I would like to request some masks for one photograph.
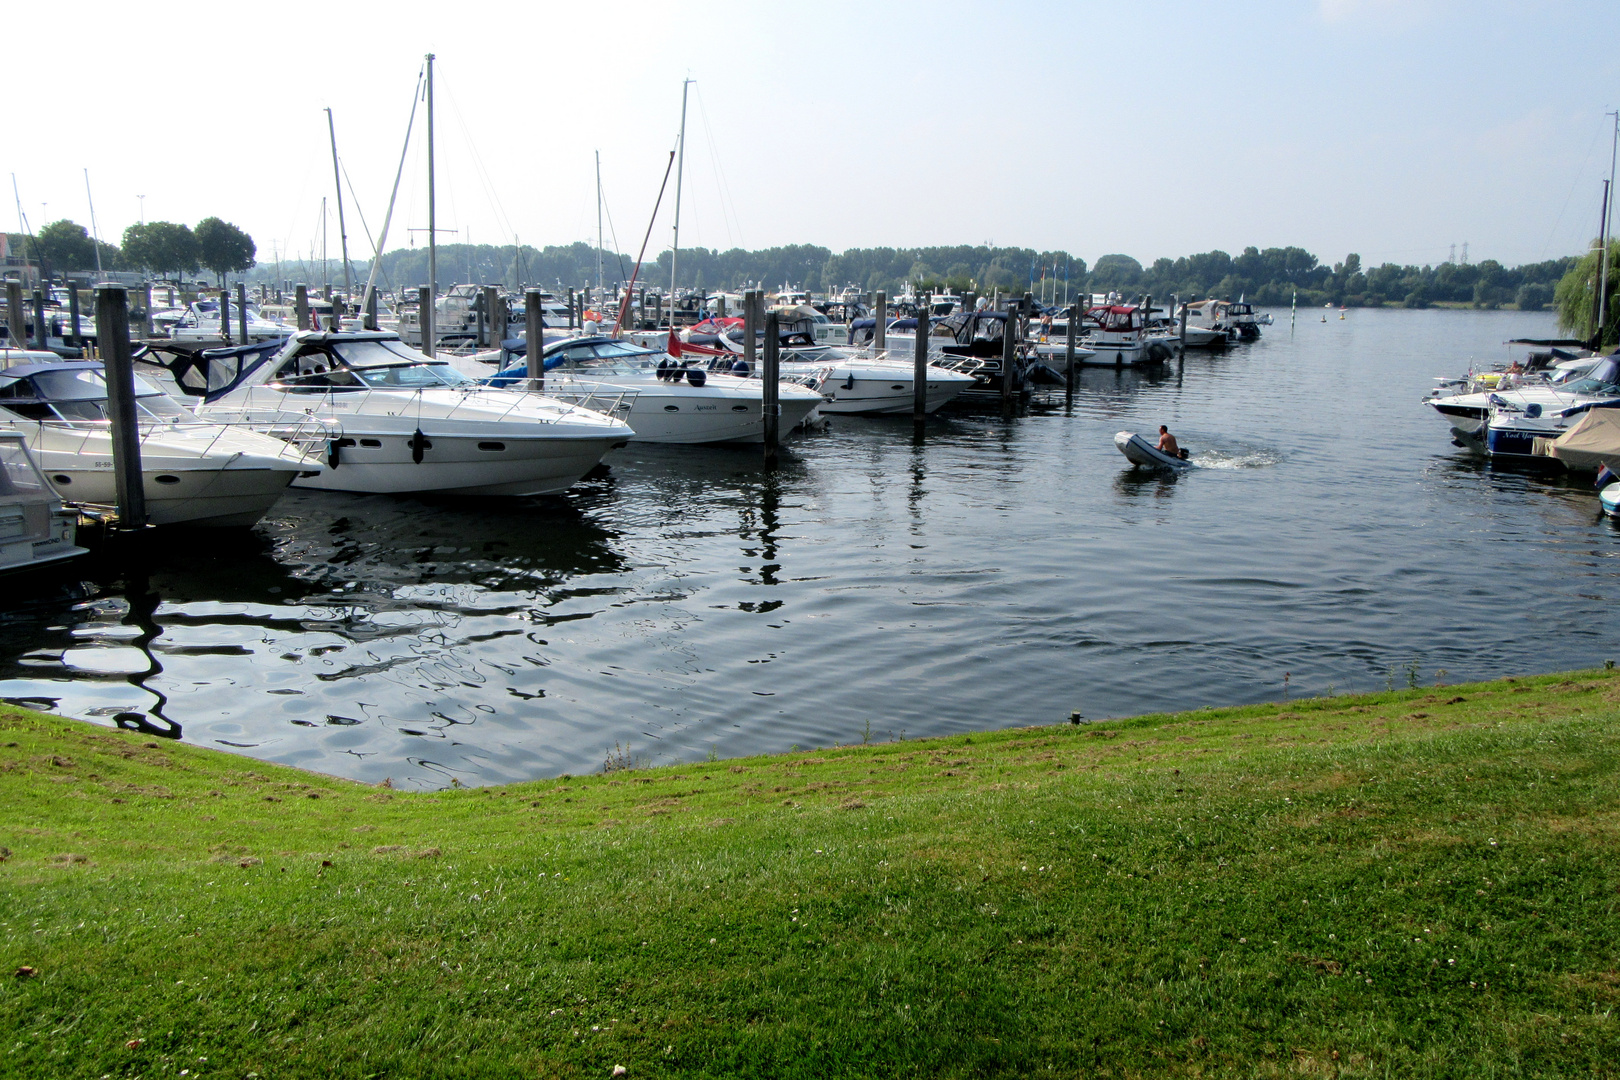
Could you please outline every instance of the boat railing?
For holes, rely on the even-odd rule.
[[[51,449],[83,455],[111,454],[112,425],[110,420],[67,419],[28,420],[19,418],[0,422],[1,426],[17,431],[37,430],[42,434],[47,431],[56,436]],[[206,434],[208,440],[200,445],[193,443],[188,447],[200,456],[208,456],[214,453],[223,439],[236,429],[262,431],[264,425],[211,417],[204,419],[174,421],[169,419],[141,422],[138,426],[138,440],[143,449],[150,443],[178,433],[194,436]],[[324,443],[324,438],[312,438],[311,442]],[[232,454],[240,451],[229,448]],[[77,445],[72,441],[77,435]]]
[[[597,413],[624,420],[629,416],[639,395],[639,390],[609,385],[576,384],[557,387],[547,387],[543,394],[568,406],[565,414],[580,411]]]
[[[341,423],[334,418],[315,415],[313,411],[295,414],[280,410],[266,412],[256,411],[250,401],[237,405],[211,406],[206,421],[225,430],[242,430],[269,435],[285,442],[304,455],[317,458],[324,456],[331,442],[343,435]]]

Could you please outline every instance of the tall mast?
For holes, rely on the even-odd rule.
[[[679,229],[683,170],[684,166],[684,147],[688,89],[692,81],[689,77],[683,81],[682,105],[676,177],[677,183],[675,198],[670,297],[670,329],[674,326],[676,267],[679,248]]]
[[[97,228],[87,167],[84,172],[91,222],[91,233],[94,244],[98,277],[103,273],[98,229]]]
[[[434,156],[433,65],[434,54],[426,54],[426,98],[427,112],[426,125],[428,202],[429,270],[431,296],[436,300],[437,292],[436,214],[435,199]]]
[[[346,243],[346,229],[341,191],[341,182],[336,145],[332,109],[329,107],[325,109],[328,117],[334,172],[334,181],[337,193],[337,206],[340,228],[340,241],[344,275],[344,295],[346,303],[352,301],[352,281]]]
[[[595,152],[598,220],[598,273],[596,285],[599,290],[603,287],[603,264],[602,249],[603,239],[602,216],[602,196],[600,166],[600,154],[599,150]]]
[[[323,269],[323,278],[326,292],[330,294],[330,271],[327,250],[327,234],[328,220],[327,201],[324,196],[322,200],[321,229],[321,258]]]
[[[1606,306],[1608,289],[1607,282],[1609,271],[1609,224],[1612,214],[1612,207],[1616,170],[1616,154],[1620,147],[1620,111],[1609,114],[1616,117],[1614,133],[1611,145],[1611,174],[1605,196],[1604,215],[1599,238],[1602,247],[1597,328],[1597,342],[1601,349],[1603,329],[1607,314]]]

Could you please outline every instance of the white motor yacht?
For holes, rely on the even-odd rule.
[[[246,527],[258,521],[296,477],[322,473],[324,466],[284,441],[249,429],[202,419],[138,376],[135,381],[144,495],[150,524]],[[0,430],[21,433],[46,476],[66,500],[111,506],[117,502],[107,387],[100,361],[64,361],[49,353],[0,350]]]
[[[1147,333],[1140,308],[1133,305],[1111,305],[1091,308],[1087,317],[1094,322],[1085,344],[1096,354],[1084,362],[1089,366],[1124,367],[1163,362],[1171,357],[1173,351],[1166,341],[1155,339]]]
[[[77,511],[65,507],[29,453],[24,435],[13,432],[0,432],[0,574],[26,570],[86,554],[86,550],[76,545]]]
[[[813,332],[802,325],[795,328],[782,327],[780,374],[819,391],[825,400],[820,409],[821,414],[910,414],[914,408],[915,319],[910,321],[910,333],[889,345],[893,352],[832,346],[814,341]],[[924,407],[930,414],[980,382],[973,375],[929,363]],[[744,330],[735,326],[719,338],[719,345],[732,355],[729,364],[735,365],[744,350]],[[724,356],[714,361],[717,367],[728,363]]]
[[[187,313],[169,327],[169,338],[179,341],[188,341],[224,338],[220,320],[220,303],[216,300],[200,300],[190,304]],[[256,305],[249,302],[246,306],[247,322],[247,335],[250,340],[265,340],[287,337],[296,327],[262,317]],[[228,313],[230,335],[236,337],[240,325],[240,313],[233,302]]]
[[[206,351],[201,355],[207,369],[201,416],[245,423],[265,432],[281,433],[313,416],[330,426],[326,471],[297,480],[300,486],[352,492],[524,496],[563,492],[591,470],[608,450],[625,444],[634,433],[622,420],[554,398],[481,385],[449,365],[405,345],[395,332],[300,332],[281,343]],[[194,366],[178,373],[182,387],[195,393],[200,381]]]
[[[600,401],[623,396],[629,408],[621,416],[635,432],[631,441],[680,444],[761,443],[764,433],[762,382],[723,370],[711,371],[705,366],[683,366],[663,352],[604,336],[550,342],[543,352],[545,393],[567,398],[589,395]],[[805,422],[824,401],[823,394],[784,380],[779,388],[780,430],[785,434]],[[527,360],[506,352],[502,372],[487,379],[491,385],[523,387],[528,377]]]

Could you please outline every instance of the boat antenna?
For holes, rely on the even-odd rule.
[[[387,211],[375,248],[362,302],[362,311],[369,311],[381,257],[387,237],[409,148],[410,137],[414,126],[414,119],[418,102],[421,98],[422,75],[420,73],[418,86],[412,97],[412,107],[400,160]]]
[[[94,246],[98,278],[102,275],[101,244],[97,227],[87,167],[84,172],[90,216],[92,224],[91,230]]]
[[[597,278],[597,289],[603,288],[603,256],[602,252],[603,236],[602,213],[602,194],[600,160],[600,153],[598,149],[595,153],[597,200],[598,219]]]
[[[616,319],[612,336],[619,336],[635,286],[650,237],[667,183],[671,169],[675,163],[676,153],[671,151],[659,193],[631,278],[622,298],[618,315]]]
[[[690,85],[694,80],[687,78],[683,82],[681,118],[676,175],[677,185],[675,196],[673,240],[671,268],[670,307],[669,325],[673,330],[675,319],[676,266],[679,248],[679,232],[682,186],[684,163],[684,148],[688,91]]]
[[[328,118],[334,173],[334,182],[337,194],[337,207],[340,229],[340,247],[344,272],[344,294],[346,303],[353,300],[352,281],[347,249],[346,229],[342,197],[341,175],[339,169],[332,109],[328,106],[325,110]]]

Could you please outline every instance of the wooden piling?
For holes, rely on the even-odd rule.
[[[1072,398],[1075,389],[1076,375],[1076,345],[1081,306],[1078,300],[1068,308],[1066,335],[1066,396]]]
[[[780,341],[779,316],[774,310],[764,316],[764,351],[761,375],[763,384],[762,407],[763,418],[764,460],[767,467],[776,466],[778,459],[779,423],[781,410],[779,402],[780,376]]]
[[[485,286],[483,290],[483,309],[486,319],[487,347],[498,348],[505,335],[504,321],[498,322],[496,318],[499,299],[499,289],[494,286]]]
[[[70,283],[69,292],[70,327],[71,328],[72,342],[75,346],[83,346],[83,340],[80,301],[78,287]]]
[[[434,354],[436,313],[434,307],[435,300],[433,288],[429,285],[423,285],[418,288],[419,324],[421,336],[420,351],[431,358]]]
[[[378,295],[374,288],[367,291],[363,326],[369,331],[378,331]]]
[[[245,283],[239,282],[237,286],[237,303],[239,338],[239,344],[248,344],[248,321]]]
[[[147,515],[141,463],[140,435],[135,397],[133,362],[129,333],[127,294],[121,286],[106,286],[97,290],[97,330],[108,393],[108,411],[119,515],[118,526],[121,530],[137,530],[145,527]]]
[[[151,285],[148,281],[142,285],[143,324],[142,329],[143,338],[150,339],[154,336],[154,327],[152,293]]]
[[[1001,397],[1004,404],[1010,404],[1014,393],[1013,365],[1016,353],[1014,338],[1018,315],[1010,299],[1004,315],[1001,366]]]
[[[34,331],[35,347],[42,351],[48,349],[48,330],[44,315],[44,294],[42,290],[34,289],[32,296],[32,312]]]
[[[233,344],[230,326],[230,317],[231,301],[228,288],[221,287],[219,291],[219,313],[220,335],[227,347]]]
[[[1181,349],[1185,351],[1187,341],[1188,311],[1186,305],[1182,305],[1180,312],[1180,320],[1179,333]]]
[[[490,293],[494,297],[493,302],[491,321],[493,339],[491,347],[499,349],[507,338],[511,316],[506,298],[498,289],[491,288]]]
[[[887,309],[887,296],[885,291],[880,290],[875,293],[875,323],[873,345],[875,352],[881,352],[886,350],[886,324],[888,320]]]
[[[975,291],[966,291],[962,297],[962,310],[968,313],[972,313],[976,306],[978,297]]]
[[[759,293],[751,290],[744,294],[744,358],[750,372],[757,370],[757,351],[756,338],[760,328],[758,319]]]
[[[528,388],[535,393],[544,393],[543,344],[543,306],[540,289],[528,289],[525,294],[525,344],[528,375]]]
[[[6,279],[8,327],[8,346],[15,349],[23,349],[27,347],[23,297],[21,281],[15,279]]]
[[[311,329],[310,314],[307,285],[298,283],[295,287],[295,300],[294,304],[297,324],[297,328],[302,331]]]
[[[918,311],[914,355],[913,371],[914,383],[913,408],[914,425],[919,432],[923,429],[927,412],[927,393],[928,355],[930,321],[926,304]]]
[[[569,287],[567,303],[568,305],[568,329],[571,333],[577,329],[576,294],[574,287]]]

